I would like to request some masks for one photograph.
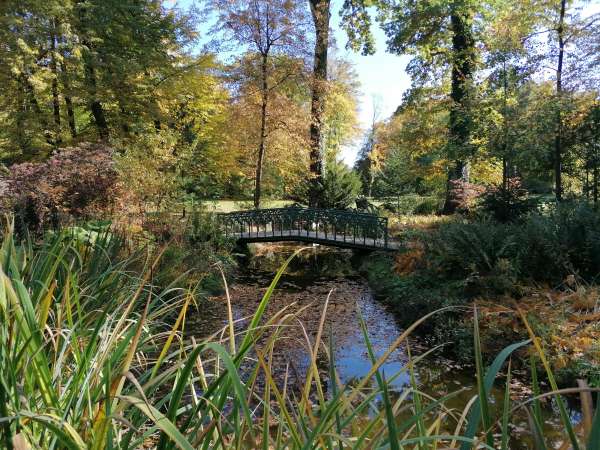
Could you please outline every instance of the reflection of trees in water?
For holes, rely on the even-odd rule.
[[[299,254],[290,262],[284,278],[298,280],[305,279],[309,281],[314,279],[335,278],[342,276],[353,276],[356,272],[353,266],[355,256],[351,250],[346,250],[320,246],[307,249]],[[301,246],[295,245],[270,244],[260,246],[256,255],[248,259],[247,264],[240,265],[244,274],[267,276],[272,275],[279,269],[290,255]]]

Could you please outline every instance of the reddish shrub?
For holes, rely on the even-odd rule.
[[[77,147],[61,149],[53,154],[47,161],[39,163],[23,163],[10,166],[8,174],[0,176],[1,209],[5,212],[12,212],[19,221],[34,231],[56,224],[59,219],[75,219],[101,215],[108,210],[113,208],[118,198],[118,175],[114,166],[111,149],[101,144],[82,144]]]
[[[475,206],[477,199],[485,192],[485,188],[483,186],[467,182],[461,179],[456,180],[451,180],[448,195],[448,204],[445,209],[453,212],[466,213],[470,212]]]

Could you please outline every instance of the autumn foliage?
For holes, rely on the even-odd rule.
[[[36,232],[47,226],[58,225],[60,221],[73,218],[98,217],[114,207],[118,197],[118,175],[114,165],[111,148],[101,144],[82,144],[78,146],[62,149],[43,162],[29,162],[13,165],[8,173],[0,176],[1,209],[6,213],[14,213],[19,223]]]

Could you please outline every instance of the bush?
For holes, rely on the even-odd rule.
[[[516,278],[559,283],[568,275],[575,274],[586,280],[593,280],[600,275],[600,213],[584,203],[579,204],[563,204],[544,214],[540,213],[531,214],[520,222],[503,224],[490,220],[469,223],[465,222],[455,222],[442,225],[438,230],[423,239],[430,262],[436,270],[451,278],[478,277],[501,277],[509,286]]]
[[[420,203],[416,205],[412,212],[416,215],[430,215],[435,214],[439,212],[441,206],[440,201],[437,197],[423,197]]]
[[[566,203],[554,207],[546,214],[535,214],[529,217],[519,229],[519,264],[522,274],[538,280],[545,280],[558,282],[570,274],[575,274],[586,280],[593,281],[600,275],[600,213],[585,203]]]
[[[517,253],[517,237],[511,227],[491,221],[474,223],[451,223],[441,226],[439,230],[433,233],[423,240],[431,268],[435,271],[450,279],[463,279],[468,293],[475,294],[485,290],[495,293],[511,290],[515,283],[518,267],[515,261]]]
[[[5,212],[14,211],[17,223],[37,233],[48,226],[57,226],[62,220],[79,219],[95,216],[101,216],[116,205],[118,197],[118,175],[113,163],[111,148],[98,144],[82,144],[78,147],[60,149],[48,161],[40,163],[23,163],[10,166],[10,174],[0,176],[1,209]]]
[[[511,222],[516,220],[531,212],[537,208],[537,201],[529,197],[528,191],[523,187],[519,178],[510,178],[505,186],[500,186],[489,188],[484,195],[481,206],[483,211],[489,214],[498,221],[503,222]]]
[[[405,194],[394,199],[390,198],[386,199],[382,204],[382,208],[383,208],[395,214],[404,215],[409,215],[413,214],[422,215],[434,214],[440,209],[440,202],[438,198],[433,196],[423,196],[416,194]]]
[[[451,180],[448,195],[449,202],[448,200],[446,207],[447,211],[452,212],[457,212],[463,214],[470,213],[476,205],[477,201],[484,191],[484,187],[483,186],[467,182],[461,179],[457,180]]]
[[[235,267],[235,262],[231,253],[233,249],[234,241],[225,237],[217,221],[216,216],[201,209],[194,209],[185,220],[176,219],[169,214],[158,214],[151,216],[144,224],[145,228],[153,237],[155,241],[163,245],[168,244],[158,266],[159,275],[154,280],[160,286],[165,287],[175,283],[186,285],[196,282],[198,273],[204,274],[199,286],[205,291],[211,293],[221,292],[222,286],[222,280],[219,266],[227,273]]]
[[[335,161],[326,165],[322,183],[319,190],[318,208],[347,209],[353,207],[361,191],[361,184],[360,176],[342,162]],[[293,200],[297,200],[300,204],[308,204],[311,185],[309,180],[299,186],[298,191],[291,196]]]

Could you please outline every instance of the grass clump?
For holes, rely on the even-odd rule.
[[[407,328],[381,356],[371,352],[372,368],[366,376],[347,385],[338,382],[333,355],[334,342],[325,343],[324,317],[327,313],[327,300],[323,307],[323,318],[316,337],[305,341],[310,360],[304,382],[294,390],[287,376],[282,385],[274,379],[270,360],[281,330],[297,321],[285,308],[268,319],[263,313],[290,259],[278,271],[244,330],[237,330],[229,302],[227,324],[218,334],[199,340],[185,334],[185,320],[194,307],[194,289],[178,289],[175,284],[159,290],[152,282],[162,249],[144,259],[141,253],[123,257],[121,239],[108,231],[90,241],[67,231],[47,236],[43,241],[17,243],[8,229],[0,247],[0,442],[5,448],[82,449],[122,449],[147,448],[167,449],[252,448],[338,449],[345,448],[495,448],[494,432],[508,433],[506,424],[513,412],[528,405],[513,403],[507,395],[502,421],[490,411],[488,396],[493,383],[513,351],[528,344],[524,341],[501,351],[489,368],[477,364],[478,394],[463,411],[451,410],[444,405],[456,392],[434,400],[421,393],[414,375],[417,362],[426,355],[411,358],[399,373],[409,371],[413,384],[393,393],[389,384],[398,374],[383,374],[380,367],[394,350],[405,343],[409,335],[432,315],[425,316]],[[574,448],[596,448],[599,417],[591,412],[587,429],[574,430],[567,419],[564,423],[565,437]],[[329,363],[328,383],[317,365],[323,355]],[[476,358],[481,361],[481,348],[475,327]],[[535,346],[542,359],[544,350]],[[590,392],[587,387],[575,391]]]

